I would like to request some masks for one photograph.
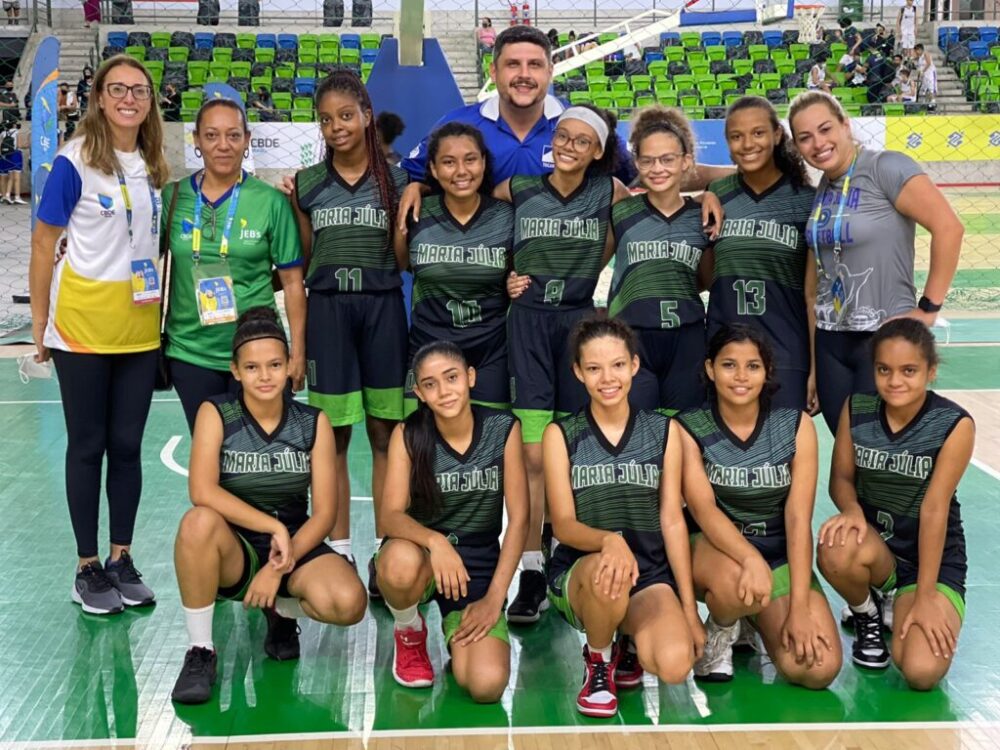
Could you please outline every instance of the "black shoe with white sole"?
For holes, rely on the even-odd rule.
[[[117,614],[123,611],[124,605],[121,595],[114,585],[112,580],[99,561],[93,561],[84,566],[76,574],[71,595],[72,600],[81,606],[85,613],[97,615]]]
[[[531,624],[537,622],[542,614],[549,606],[547,598],[547,584],[543,573],[535,570],[524,570],[520,573],[518,593],[507,609],[507,620],[512,623],[523,624]]]
[[[872,598],[875,604],[875,613],[870,614],[854,612],[855,638],[852,647],[852,660],[859,666],[871,669],[884,669],[890,664],[890,654],[882,630],[882,619],[881,604],[872,591]]]

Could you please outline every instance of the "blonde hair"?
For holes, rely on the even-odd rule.
[[[847,124],[848,120],[847,115],[840,102],[830,94],[822,91],[812,90],[796,94],[789,107],[788,114],[788,122],[794,139],[795,135],[794,119],[797,115],[807,108],[816,104],[824,104],[833,116],[842,124]]]
[[[152,91],[149,111],[139,130],[137,144],[155,187],[162,188],[169,178],[169,169],[164,150],[164,136],[162,119],[160,114],[156,89],[146,68],[139,62],[125,55],[116,55],[105,61],[98,69],[94,79],[91,102],[73,137],[83,139],[82,155],[86,165],[107,174],[114,174],[122,170],[114,148],[111,126],[103,110],[96,102],[98,94],[104,92],[105,81],[112,70],[120,66],[126,66],[142,72]]]
[[[695,139],[689,123],[683,112],[679,109],[666,107],[659,105],[650,105],[641,109],[633,118],[629,144],[633,155],[638,156],[641,143],[646,138],[655,134],[662,133],[673,135],[680,143],[685,154],[695,158]]]

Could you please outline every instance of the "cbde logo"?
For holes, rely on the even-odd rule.
[[[114,202],[112,197],[102,194],[98,194],[98,200],[102,209],[100,213],[102,217],[110,218],[115,216],[114,206]]]

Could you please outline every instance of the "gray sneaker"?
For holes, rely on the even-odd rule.
[[[127,552],[123,552],[119,560],[113,562],[108,560],[105,568],[108,578],[119,594],[124,605],[132,607],[147,606],[153,604],[155,600],[155,593],[142,582],[140,573],[136,570],[132,558]]]
[[[719,626],[710,615],[705,624],[706,630],[706,644],[704,648],[703,655],[694,665],[695,680],[710,682],[726,682],[733,679],[733,646],[740,634],[740,625],[738,621],[727,627]]]
[[[114,614],[121,612],[124,608],[122,598],[118,591],[113,585],[107,573],[97,560],[86,565],[77,572],[71,593],[71,597],[74,602],[81,605],[84,612],[97,615]]]

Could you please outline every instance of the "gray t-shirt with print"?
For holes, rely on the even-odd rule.
[[[922,168],[908,155],[892,151],[876,152],[861,148],[851,181],[840,227],[841,251],[838,263],[833,252],[835,242],[834,227],[841,200],[845,175],[831,182],[824,176],[820,182],[806,231],[807,240],[815,255],[814,242],[818,239],[820,262],[816,307],[817,328],[833,331],[874,331],[888,318],[913,309],[915,305],[914,267],[916,222],[898,212],[894,205],[905,184],[913,177],[923,174]],[[843,280],[845,300],[839,318],[835,310],[833,287],[838,276]],[[821,201],[822,209],[818,222],[814,218]]]

